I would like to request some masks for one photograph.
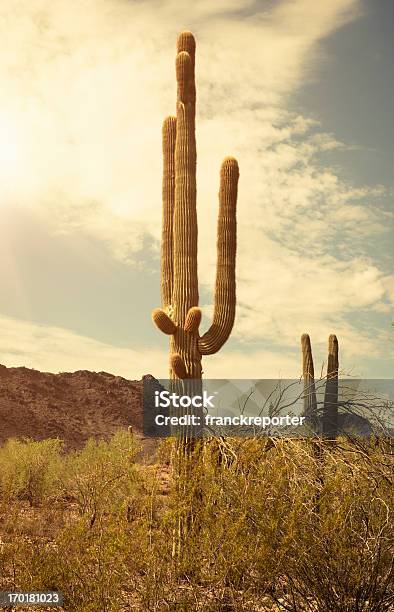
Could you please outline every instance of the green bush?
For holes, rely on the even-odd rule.
[[[28,500],[31,506],[37,504],[48,498],[56,497],[59,485],[59,478],[62,462],[61,457],[62,441],[58,439],[49,439],[39,442],[27,439],[19,440],[10,438],[0,449],[0,495],[4,500],[23,499]]]
[[[122,510],[135,489],[138,479],[138,475],[135,465],[135,456],[138,449],[134,438],[128,432],[119,431],[108,441],[90,439],[82,450],[73,452],[65,458],[62,480],[63,489],[77,504],[80,514],[90,516],[93,522],[105,512]]]

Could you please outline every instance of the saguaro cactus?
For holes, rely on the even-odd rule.
[[[178,37],[176,63],[177,95],[176,117],[167,117],[164,122],[162,134],[163,152],[163,182],[162,186],[163,204],[161,262],[161,286],[162,308],[155,309],[152,314],[153,321],[162,332],[171,336],[170,345],[170,378],[200,380],[202,375],[201,359],[203,355],[216,354],[228,338],[233,326],[235,311],[236,212],[237,190],[239,174],[237,161],[231,157],[224,158],[220,173],[219,210],[217,242],[217,268],[214,312],[212,324],[206,333],[200,336],[199,331],[201,312],[198,306],[199,301],[197,267],[196,157],[195,122],[196,96],[195,79],[195,40],[191,32],[184,32]]]
[[[335,439],[337,435],[338,425],[338,372],[339,368],[338,351],[338,341],[336,335],[330,334],[328,342],[328,354],[327,369],[322,420],[322,433],[325,438]],[[317,432],[319,428],[318,423],[318,414],[315,383],[314,376],[314,368],[310,338],[308,334],[303,334],[301,338],[302,356],[304,387],[304,415]]]

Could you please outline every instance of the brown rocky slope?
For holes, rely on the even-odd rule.
[[[84,370],[68,373],[53,374],[23,367],[8,368],[0,364],[0,444],[10,437],[27,437],[37,440],[53,437],[58,437],[64,440],[67,449],[81,448],[89,437],[105,438],[114,433],[117,429],[132,426],[133,430],[143,442],[145,446],[149,446],[149,441],[144,439],[142,432],[142,390],[143,380],[133,381],[104,372],[97,373]]]

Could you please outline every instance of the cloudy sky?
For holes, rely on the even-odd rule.
[[[23,365],[53,372],[80,369],[104,370],[135,379],[146,373],[167,375],[167,339],[153,328],[149,312],[159,305],[159,244],[161,216],[161,120],[175,111],[174,49],[177,32],[190,28],[197,38],[197,124],[200,299],[208,326],[214,279],[218,178],[220,162],[227,155],[237,156],[240,167],[238,214],[237,318],[232,337],[219,354],[205,358],[204,373],[211,377],[253,377],[300,376],[300,335],[310,333],[318,371],[325,358],[329,333],[338,334],[342,370],[366,377],[391,377],[394,353],[393,186],[393,12],[392,0],[258,0],[197,0],[192,3],[170,0],[2,0],[0,7],[1,52],[0,57],[0,362],[10,366]]]

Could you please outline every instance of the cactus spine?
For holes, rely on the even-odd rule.
[[[153,310],[152,318],[157,327],[170,337],[170,378],[176,380],[200,380],[202,375],[201,359],[203,355],[215,354],[228,338],[233,326],[235,314],[236,205],[239,173],[237,161],[230,156],[222,162],[220,174],[219,207],[217,246],[217,268],[214,312],[212,325],[204,335],[199,335],[201,312],[198,306],[199,301],[197,267],[196,156],[195,123],[196,96],[195,79],[195,41],[191,32],[184,32],[178,37],[176,63],[177,94],[176,117],[165,118],[162,132],[163,154],[163,180],[162,187],[163,205],[161,261],[161,286],[162,308]]]

